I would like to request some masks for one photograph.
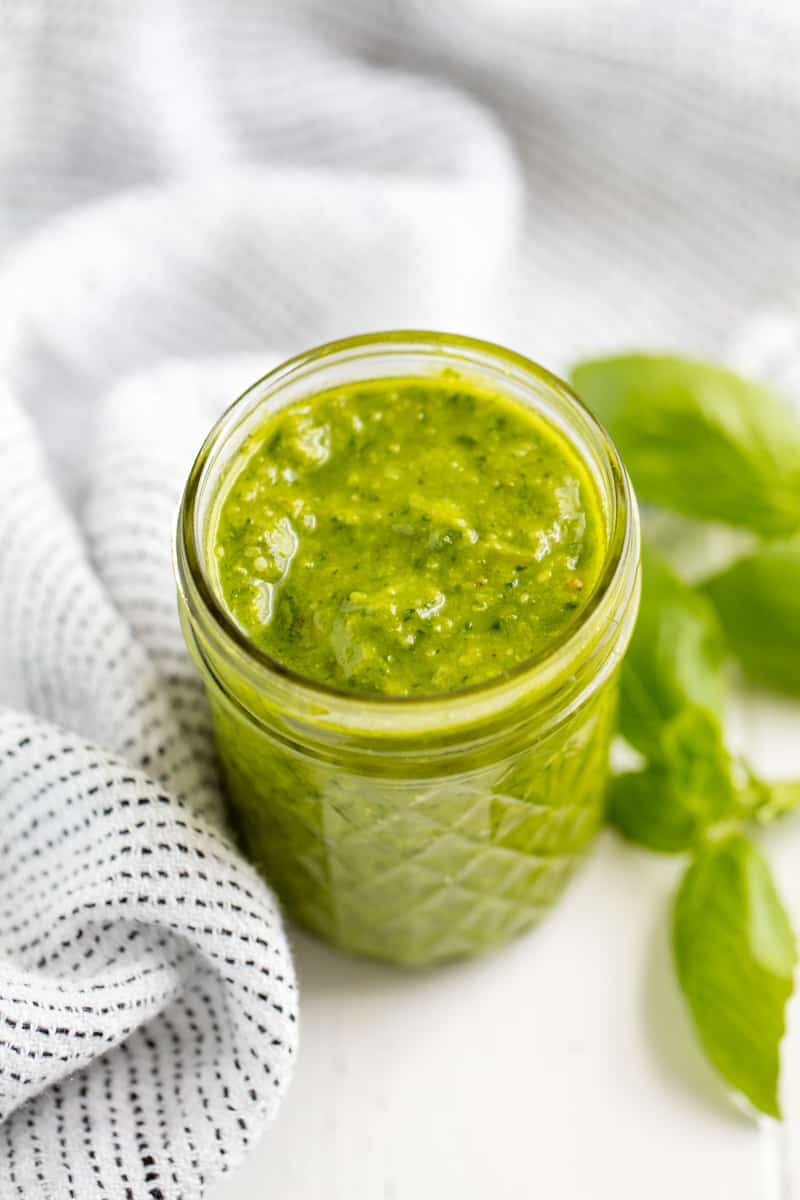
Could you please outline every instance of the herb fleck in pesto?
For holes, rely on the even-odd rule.
[[[605,547],[605,522],[596,486],[571,443],[541,417],[503,397],[445,378],[378,380],[327,391],[278,411],[244,446],[240,468],[220,501],[213,539],[219,590],[228,611],[257,646],[304,676],[355,691],[400,695],[441,692],[486,680],[543,651],[578,618],[597,584]]]

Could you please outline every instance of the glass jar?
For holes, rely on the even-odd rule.
[[[176,551],[179,610],[187,643],[205,682],[232,815],[246,851],[279,894],[291,918],[344,950],[416,966],[476,954],[529,928],[554,900],[600,823],[619,667],[636,616],[639,587],[638,513],[628,478],[609,436],[565,384],[520,355],[480,341],[435,333],[395,332],[348,339],[300,355],[268,374],[231,406],[210,433],[189,475],[179,516]],[[276,409],[329,388],[361,380],[439,376],[445,371],[535,409],[568,436],[595,478],[605,511],[608,544],[599,584],[574,625],[543,654],[488,682],[432,697],[360,696],[300,677],[252,645],[220,604],[207,563],[214,512],[244,442]]]

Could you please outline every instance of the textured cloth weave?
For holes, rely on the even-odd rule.
[[[0,0],[0,704],[0,1198],[10,1200],[192,1198],[240,1158],[274,1113],[289,1075],[297,1027],[292,963],[272,894],[233,850],[224,828],[207,714],[176,623],[169,545],[180,486],[205,431],[224,405],[282,354],[349,333],[394,326],[439,327],[501,340],[561,370],[580,352],[657,345],[734,358],[800,394],[798,205],[800,201],[800,7],[754,0],[649,1],[395,0],[225,0]]]
[[[30,424],[5,395],[0,402],[0,543],[3,559],[0,617],[6,670],[31,714],[0,711],[0,1118],[0,1195],[81,1200],[92,1194],[150,1198],[200,1195],[206,1180],[236,1162],[276,1108],[288,1079],[296,1040],[296,996],[290,955],[273,897],[221,834],[219,792],[208,721],[198,681],[182,646],[174,610],[168,545],[183,464],[169,461],[169,438],[143,453],[125,428],[128,399],[123,393],[113,434],[97,459],[103,463],[81,535],[46,478]]]

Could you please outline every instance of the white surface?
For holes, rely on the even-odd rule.
[[[785,1128],[759,1130],[734,1108],[699,1054],[676,987],[668,943],[668,908],[680,862],[639,852],[606,834],[562,901],[537,931],[483,960],[417,976],[346,958],[301,934],[294,935],[302,998],[301,1048],[295,1079],[275,1124],[242,1170],[210,1192],[209,1200],[478,1200],[541,1197],[551,1200],[662,1200],[789,1200],[780,1157],[795,1154],[791,1175],[800,1181],[800,1145],[785,1145],[800,1117],[800,1029],[785,1044]],[[749,699],[738,704],[730,728],[739,749],[748,746],[765,774],[800,773],[800,706]],[[800,818],[788,820],[768,836],[768,848],[795,921],[800,928]]]

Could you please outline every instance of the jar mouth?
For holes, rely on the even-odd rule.
[[[575,677],[585,655],[587,641],[603,643],[602,629],[617,625],[621,598],[633,591],[638,569],[639,545],[638,514],[630,481],[610,435],[566,383],[525,356],[488,341],[455,334],[413,330],[396,330],[354,336],[326,343],[287,360],[255,382],[228,407],[209,432],[191,468],[180,505],[175,542],[175,569],[179,591],[192,622],[209,631],[216,650],[232,656],[251,684],[293,692],[298,710],[313,712],[358,710],[361,725],[368,711],[380,716],[381,727],[395,714],[409,716],[464,708],[521,696],[533,689],[546,693],[548,681]],[[512,398],[513,387],[548,398],[559,406],[563,431],[575,443],[575,425],[579,430],[585,464],[591,470],[604,505],[606,521],[606,552],[594,590],[574,622],[536,654],[489,678],[454,690],[398,696],[343,688],[302,675],[254,644],[221,603],[208,572],[206,548],[208,516],[224,475],[207,492],[217,456],[223,447],[243,443],[248,423],[272,397],[283,396],[293,383],[309,382],[302,395],[313,395],[331,384],[313,383],[316,375],[336,364],[366,380],[391,376],[385,365],[369,370],[369,363],[388,357],[396,361],[398,375],[424,377],[451,367],[484,382],[490,373],[499,389]],[[409,361],[430,364],[431,371],[409,369]],[[289,396],[273,407],[281,407],[294,397]],[[586,636],[594,625],[599,637]]]

